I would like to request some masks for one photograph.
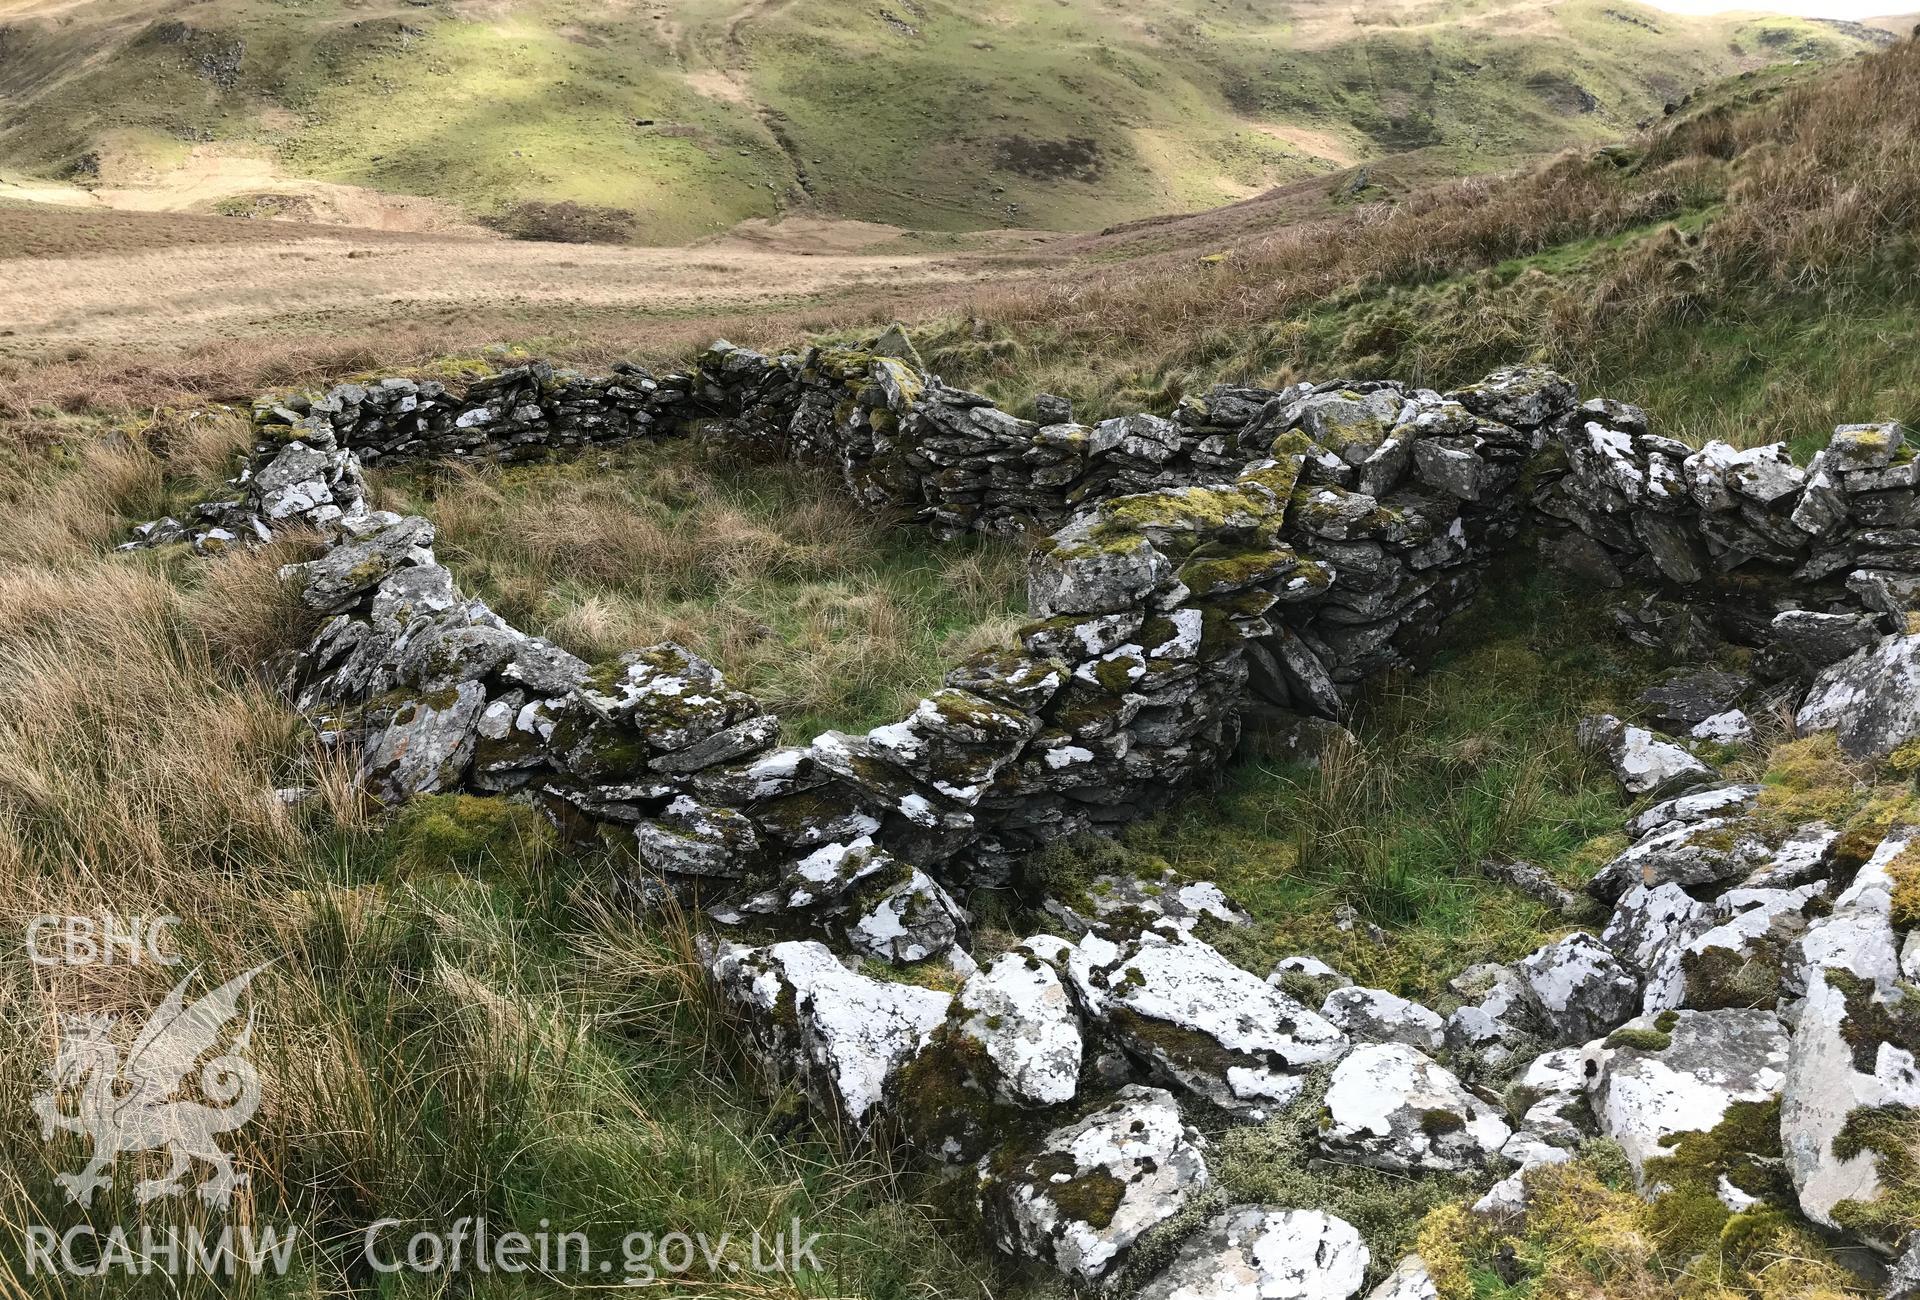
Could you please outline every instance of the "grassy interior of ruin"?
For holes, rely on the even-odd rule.
[[[902,717],[920,697],[939,687],[946,670],[977,648],[1007,643],[1025,618],[1023,542],[977,538],[935,544],[917,529],[862,509],[827,470],[747,458],[713,442],[668,439],[590,455],[584,462],[478,469],[432,468],[381,477],[386,505],[435,520],[439,552],[465,586],[518,626],[545,635],[592,662],[662,640],[674,640],[707,658],[781,717],[789,739],[802,744],[826,728],[860,731]]]
[[[426,799],[395,816],[365,806],[255,667],[306,631],[272,574],[298,547],[215,560],[110,553],[129,523],[204,494],[246,436],[238,415],[187,419],[190,404],[381,362],[363,346],[275,369],[138,367],[19,367],[3,378],[0,567],[0,890],[11,916],[115,908],[188,917],[178,935],[194,960],[228,971],[273,958],[256,1037],[268,1101],[241,1148],[256,1220],[297,1223],[314,1248],[300,1272],[260,1294],[317,1297],[367,1282],[335,1271],[370,1217],[486,1214],[501,1226],[566,1221],[594,1234],[805,1223],[827,1233],[825,1274],[767,1284],[765,1295],[1045,1294],[1043,1280],[1001,1277],[940,1190],[855,1161],[802,1121],[792,1098],[761,1101],[712,1018],[683,926],[635,916],[616,898],[608,863],[560,853],[536,819],[496,800]],[[1803,87],[1741,84],[1617,162],[1589,159],[1325,229],[1261,236],[1200,267],[1190,247],[963,304],[922,331],[934,367],[1005,397],[1064,390],[1089,413],[1152,405],[1213,379],[1360,372],[1445,384],[1535,356],[1565,367],[1589,390],[1646,401],[1665,432],[1811,444],[1835,421],[1920,416],[1920,357],[1913,352],[1920,55],[1907,46]],[[1473,869],[1486,856],[1526,857],[1573,886],[1616,848],[1625,805],[1571,746],[1571,720],[1595,707],[1626,708],[1656,668],[1605,631],[1590,595],[1504,572],[1480,610],[1454,625],[1429,672],[1378,684],[1356,710],[1361,750],[1318,774],[1274,766],[1253,746],[1217,789],[1105,846],[1067,845],[1035,865],[1065,885],[1101,870],[1172,867],[1222,884],[1259,922],[1227,950],[1255,970],[1292,951],[1316,952],[1360,980],[1428,999],[1464,964],[1517,955],[1565,926]],[[1000,632],[1020,605],[1017,547],[937,546],[852,516],[813,475],[733,462],[689,446],[636,448],[599,462],[475,475],[383,474],[380,490],[435,517],[460,578],[507,613],[594,655],[670,635],[685,637],[805,728],[883,721],[977,635]],[[1501,1237],[1449,1210],[1472,1189],[1306,1167],[1297,1113],[1219,1135],[1219,1195],[1323,1203],[1362,1226],[1382,1257],[1418,1239],[1451,1296],[1799,1297],[1843,1292],[1816,1242],[1787,1219],[1717,1214],[1699,1196],[1647,1209],[1601,1150],[1556,1180],[1525,1233]],[[1,1090],[23,1116],[56,1030],[39,1008],[137,1013],[175,977],[128,966],[57,977],[27,966],[11,951]],[[1909,773],[1862,773],[1800,744],[1739,756],[1734,771],[1769,775],[1784,810],[1855,809],[1877,789],[1912,794]],[[5,1134],[0,1216],[10,1238],[58,1201],[50,1177],[79,1153],[16,1125]],[[99,1224],[192,1214],[189,1206],[135,1208],[124,1185],[94,1211]],[[138,419],[113,396],[169,387],[181,409]],[[989,927],[1011,936],[1024,920],[1007,900],[977,899]],[[530,333],[518,343],[564,357],[593,347]],[[118,1279],[65,1296],[161,1294]],[[296,810],[272,797],[293,784],[320,791]]]

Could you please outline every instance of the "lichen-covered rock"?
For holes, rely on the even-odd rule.
[[[1752,720],[1743,710],[1734,709],[1705,719],[1693,726],[1688,733],[1690,738],[1722,745],[1740,745],[1750,743],[1756,735]]]
[[[848,970],[823,943],[809,941],[779,943],[759,949],[727,948],[712,962],[711,974],[724,999],[740,1017],[763,1062],[779,1077],[797,1080],[822,1114],[835,1117],[860,1131],[870,1123],[890,1079],[945,1018],[953,995],[935,990],[873,979]]]
[[[1653,885],[1672,883],[1684,886],[1702,886],[1743,876],[1768,861],[1774,852],[1749,824],[1725,818],[1710,818],[1699,822],[1673,824],[1644,838],[1604,866],[1588,883],[1588,893],[1603,901],[1611,901],[1636,884]]]
[[[1068,966],[1084,1005],[1104,1023],[1111,1037],[1159,1078],[1186,1089],[1227,1110],[1257,1115],[1289,1103],[1300,1093],[1305,1070],[1339,1058],[1347,1048],[1347,1039],[1323,1018],[1277,988],[1227,961],[1216,950],[1198,941],[1168,942],[1150,936],[1118,945],[1091,934],[1078,943]]]
[[[841,926],[847,942],[856,953],[897,965],[907,965],[942,956],[969,943],[967,914],[945,889],[918,868],[901,863],[891,879],[882,879],[877,886],[856,891]]]
[[[1654,885],[1636,884],[1622,895],[1600,939],[1631,969],[1638,972],[1643,980],[1642,1012],[1656,1012],[1680,1006],[1686,993],[1682,957],[1686,945],[1711,925],[1709,909],[1673,882]]]
[[[1813,673],[1860,652],[1880,639],[1878,621],[1872,613],[1834,613],[1809,610],[1788,610],[1775,615],[1769,627],[1769,647],[1776,655],[1784,655],[1795,671]]]
[[[1514,1050],[1534,1037],[1537,1022],[1525,983],[1513,968],[1487,962],[1470,968],[1448,983],[1451,991],[1462,998],[1463,1004],[1448,1017],[1445,1033],[1446,1047],[1454,1053],[1469,1053],[1480,1065],[1496,1069],[1511,1059]]]
[[[413,796],[458,789],[473,756],[480,719],[487,703],[486,689],[476,682],[462,682],[457,686],[404,699],[391,706],[369,707],[365,716],[370,731],[361,751],[360,767],[369,788],[385,802],[398,802]]]
[[[748,817],[733,809],[707,807],[684,795],[673,800],[656,820],[640,821],[635,827],[636,848],[641,863],[657,873],[742,878],[759,864],[762,848],[756,827]]]
[[[1773,1008],[1793,973],[1790,954],[1793,942],[1806,927],[1808,914],[1826,899],[1825,885],[1817,882],[1790,889],[1744,887],[1732,890],[1716,901],[1709,915],[1712,923],[1687,941],[1679,956],[1684,985],[1683,1005],[1701,1010],[1748,1007]]]
[[[1156,878],[1102,873],[1087,882],[1071,906],[1054,899],[1047,899],[1046,910],[1075,935],[1097,928],[1150,929],[1171,936],[1190,934],[1205,921],[1235,928],[1251,924],[1251,918],[1211,882],[1183,880],[1169,868]]]
[[[1210,1220],[1184,1243],[1170,1266],[1138,1291],[1136,1300],[1349,1300],[1361,1288],[1371,1256],[1356,1229],[1343,1220],[1320,1211],[1287,1209],[1276,1206],[1248,1205],[1234,1207]]]
[[[1656,720],[1666,725],[1689,726],[1732,709],[1746,697],[1753,687],[1753,681],[1745,675],[1715,670],[1675,673],[1659,684],[1644,691],[1641,699]]]
[[[1619,1142],[1642,1183],[1658,1180],[1658,1166],[1649,1172],[1647,1163],[1670,1155],[1675,1134],[1713,1132],[1736,1105],[1759,1106],[1774,1102],[1783,1086],[1788,1050],[1788,1034],[1771,1010],[1671,1010],[1629,1021],[1606,1040],[1592,1102],[1603,1134]],[[1751,1195],[1762,1195],[1764,1186],[1741,1189]],[[1767,1151],[1745,1153],[1764,1159]]]
[[[1006,1104],[1029,1108],[1065,1104],[1076,1094],[1084,1050],[1083,1030],[1067,989],[1052,963],[1038,954],[1044,950],[1058,951],[1066,945],[1047,936],[1038,936],[1017,948],[1001,955],[962,985],[955,1002],[954,1017],[959,1032],[977,1042],[995,1069],[990,1085],[995,1096]]]
[[[1594,1132],[1595,1124],[1588,1095],[1599,1073],[1604,1048],[1597,1042],[1551,1050],[1535,1058],[1520,1072],[1509,1091],[1509,1102],[1517,1112],[1517,1129],[1502,1150],[1504,1156],[1521,1164],[1539,1163],[1543,1156],[1540,1147],[1549,1146],[1565,1151],[1575,1148]]]
[[[434,529],[426,519],[414,516],[400,518],[361,538],[336,545],[314,560],[284,568],[281,576],[298,582],[301,602],[311,609],[330,612],[344,607],[405,565],[431,565]]]
[[[1627,834],[1636,841],[1680,823],[1692,824],[1712,818],[1732,817],[1749,809],[1761,791],[1759,785],[1736,783],[1698,789],[1654,804],[1633,818],[1627,825]]]
[[[1557,942],[1545,945],[1516,964],[1532,1005],[1553,1040],[1559,1043],[1580,1043],[1602,1035],[1632,1015],[1638,1007],[1640,983],[1600,940],[1587,932],[1577,932]]]
[[[1891,464],[1905,443],[1905,431],[1897,421],[1881,424],[1853,424],[1837,426],[1824,452],[1829,467],[1836,472],[1882,469]]]
[[[1796,728],[1803,733],[1835,731],[1842,749],[1854,758],[1881,757],[1920,736],[1920,635],[1893,635],[1823,670],[1796,715]]]
[[[1410,1046],[1395,1044],[1369,1044],[1355,1049],[1334,1070],[1324,1102],[1325,1113],[1317,1143],[1333,1157],[1383,1169],[1453,1171],[1478,1167],[1501,1149],[1511,1131],[1488,1105],[1469,1092],[1451,1072]]]
[[[1920,1300],[1920,1229],[1909,1236],[1905,1250],[1892,1268],[1884,1295],[1884,1300]]]
[[[1861,1126],[1889,1107],[1920,1108],[1920,998],[1901,987],[1891,914],[1892,866],[1920,840],[1920,829],[1900,828],[1889,835],[1834,904],[1831,914],[1814,922],[1799,942],[1805,996],[1798,1006],[1782,1100],[1781,1133],[1789,1170],[1802,1212],[1820,1224],[1849,1229],[1890,1250],[1899,1232],[1885,1220],[1885,1188],[1878,1151],[1862,1139]]]
[[[1064,614],[1097,614],[1117,612],[1137,607],[1171,571],[1170,561],[1144,536],[1103,541],[1091,537],[1096,523],[1091,515],[1079,518],[1053,536],[1050,546],[1036,550],[1028,560],[1028,606],[1033,617],[1042,619]]]
[[[1005,1253],[1040,1260],[1079,1282],[1093,1283],[1105,1278],[1144,1232],[1176,1214],[1209,1180],[1198,1134],[1186,1125],[1171,1093],[1130,1084],[1114,1100],[1073,1123],[1055,1129],[1031,1145],[1013,1144],[983,1159],[979,1168],[981,1210],[996,1245]]]
[[[1624,723],[1611,715],[1600,715],[1582,720],[1577,737],[1583,748],[1603,756],[1624,791],[1635,797],[1668,795],[1689,785],[1705,783],[1716,779],[1714,771],[1684,748],[1645,729]]]
[[[1423,1006],[1382,989],[1351,987],[1336,990],[1329,994],[1321,1008],[1321,1015],[1356,1044],[1375,1043],[1401,1043],[1426,1051],[1436,1051],[1443,1045],[1445,1023],[1438,1014]]]
[[[1439,1292],[1423,1259],[1417,1255],[1408,1255],[1399,1261],[1395,1268],[1375,1289],[1368,1293],[1367,1300],[1439,1300]]]

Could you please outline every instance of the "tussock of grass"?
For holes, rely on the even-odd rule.
[[[1024,613],[1023,548],[1016,543],[970,539],[936,546],[918,529],[878,519],[848,499],[838,482],[808,468],[741,460],[705,444],[668,442],[623,449],[598,461],[488,471],[450,470],[408,477],[389,494],[396,507],[422,510],[436,521],[442,554],[460,577],[510,619],[595,660],[668,638],[686,644],[783,717],[790,736],[804,740],[829,727],[857,730],[896,718],[969,651],[1008,640]]]

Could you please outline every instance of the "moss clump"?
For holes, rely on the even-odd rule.
[[[1887,868],[1892,881],[1891,904],[1891,918],[1895,927],[1904,929],[1920,927],[1920,842],[1905,849]]]
[[[1571,1163],[1537,1168],[1527,1174],[1528,1213],[1507,1221],[1473,1215],[1464,1198],[1429,1213],[1421,1222],[1415,1244],[1444,1300],[1484,1300],[1488,1297],[1602,1296],[1657,1300],[1834,1300],[1858,1293],[1851,1276],[1829,1258],[1819,1240],[1787,1214],[1770,1208],[1732,1215],[1711,1193],[1693,1184],[1649,1204],[1632,1192],[1630,1176],[1623,1182],[1610,1172],[1599,1143],[1590,1145]]]
[[[1454,1111],[1443,1109],[1428,1109],[1421,1113],[1419,1123],[1420,1130],[1430,1139],[1437,1140],[1449,1134],[1461,1131],[1465,1128],[1466,1122],[1464,1118]]]
[[[1856,867],[1870,860],[1890,831],[1899,825],[1920,822],[1920,803],[1911,787],[1882,785],[1872,788],[1859,806],[1841,825],[1841,834],[1833,850],[1834,860],[1839,867]]]
[[[1064,1217],[1086,1223],[1098,1230],[1110,1226],[1125,1195],[1126,1184],[1102,1168],[1080,1173],[1069,1155],[1044,1157],[1033,1166],[1035,1187],[1058,1206]],[[1059,1172],[1069,1176],[1062,1181],[1053,1181]]]
[[[1323,1210],[1348,1221],[1360,1232],[1375,1260],[1390,1264],[1413,1247],[1413,1237],[1422,1215],[1469,1191],[1476,1198],[1484,1180],[1466,1180],[1446,1174],[1409,1175],[1331,1164],[1317,1158],[1316,1138],[1330,1068],[1311,1071],[1299,1099],[1262,1125],[1238,1125],[1221,1134],[1207,1156],[1214,1183],[1232,1203],[1267,1203]]]
[[[1751,940],[1745,952],[1723,947],[1711,947],[1699,952],[1685,952],[1681,958],[1686,984],[1688,1005],[1698,1010],[1747,1009],[1770,1007],[1780,995],[1784,953],[1783,946],[1766,937]]]
[[[1722,1176],[1748,1194],[1773,1202],[1790,1203],[1794,1193],[1781,1159],[1778,1099],[1764,1101],[1732,1103],[1712,1131],[1669,1134],[1661,1143],[1667,1154],[1645,1160],[1642,1174],[1648,1185],[1663,1184],[1672,1190],[1667,1194],[1715,1196]]]
[[[550,824],[533,808],[507,799],[466,795],[440,795],[416,798],[403,807],[393,823],[390,841],[394,848],[394,863],[406,874],[451,871],[475,876],[500,871],[520,878],[531,874],[551,859],[557,846]]]
[[[1603,1044],[1609,1048],[1629,1048],[1643,1052],[1656,1053],[1665,1051],[1672,1043],[1671,1035],[1650,1027],[1623,1027],[1610,1034]]]
[[[1260,547],[1234,548],[1216,543],[1211,543],[1198,549],[1178,573],[1179,579],[1198,595],[1210,596],[1270,583],[1297,570],[1301,565],[1294,550],[1284,547]]]
[[[903,1069],[891,1087],[896,1104],[891,1108],[902,1136],[914,1146],[936,1158],[979,1159],[1015,1119],[1012,1110],[993,1101],[991,1091],[999,1070],[979,1040],[948,1022],[936,1029],[927,1046]]]
[[[1832,1142],[1835,1156],[1846,1161],[1867,1153],[1873,1156],[1882,1193],[1871,1202],[1847,1201],[1834,1208],[1835,1221],[1859,1233],[1891,1242],[1898,1241],[1920,1221],[1920,1109],[1898,1105],[1859,1108],[1850,1113]]]
[[[1858,805],[1864,772],[1844,757],[1833,734],[1825,733],[1780,744],[1770,752],[1767,769],[1760,779],[1762,789],[1755,810],[1769,825],[1786,831],[1816,820],[1837,823]]]
[[[1829,968],[1823,973],[1826,984],[1843,995],[1844,1005],[1840,1026],[1841,1036],[1851,1049],[1854,1068],[1865,1075],[1874,1073],[1882,1044],[1889,1044],[1920,1056],[1920,992],[1901,990],[1888,999],[1880,999],[1873,981],[1862,979],[1845,970]]]
[[[1117,1035],[1152,1053],[1171,1066],[1200,1073],[1224,1076],[1227,1069],[1243,1062],[1209,1035],[1139,1014],[1128,1007],[1114,1007],[1110,1013],[1110,1024]]]

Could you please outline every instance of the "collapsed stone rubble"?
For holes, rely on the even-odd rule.
[[[1265,980],[1228,960],[1215,939],[1248,918],[1209,882],[1115,879],[1083,898],[1044,902],[1051,927],[976,965],[965,899],[1047,841],[1140,817],[1222,766],[1250,707],[1331,720],[1363,682],[1416,658],[1529,520],[1543,524],[1549,553],[1611,586],[1633,580],[1691,594],[1680,616],[1649,602],[1621,615],[1635,637],[1744,636],[1775,696],[1854,755],[1884,755],[1920,736],[1920,472],[1898,425],[1847,427],[1805,468],[1775,449],[1693,448],[1653,434],[1638,408],[1577,395],[1549,372],[1515,369],[1449,395],[1384,382],[1216,389],[1174,411],[1077,425],[1057,400],[1031,421],[920,372],[904,348],[818,349],[777,358],[718,343],[684,376],[620,367],[603,379],[523,365],[466,388],[391,379],[258,406],[259,443],[229,498],[142,528],[130,547],[185,543],[204,554],[309,528],[325,549],[287,572],[321,626],[285,669],[288,696],[385,801],[454,790],[532,800],[569,834],[617,847],[640,887],[700,902],[716,925],[709,974],[769,1073],[855,1142],[896,1143],[965,1179],[995,1244],[1095,1287],[1121,1276],[1131,1249],[1209,1188],[1205,1124],[1259,1123],[1304,1100],[1321,1108],[1317,1154],[1340,1163],[1481,1179],[1483,1214],[1524,1214],[1527,1174],[1600,1135],[1621,1143],[1646,1195],[1700,1174],[1677,1154],[1712,1139],[1712,1190],[1732,1209],[1783,1204],[1886,1255],[1902,1282],[1920,1245],[1891,1220],[1881,1155],[1858,1140],[1859,1116],[1920,1104],[1920,920],[1890,902],[1920,830],[1896,826],[1865,847],[1820,823],[1782,827],[1759,814],[1759,787],[1721,781],[1700,750],[1750,737],[1754,682],[1699,674],[1649,694],[1648,710],[1692,745],[1609,716],[1583,721],[1579,738],[1645,806],[1628,823],[1629,845],[1589,883],[1591,922],[1512,964],[1475,967],[1432,1009],[1350,981],[1312,957],[1288,958]],[[419,458],[518,460],[615,440],[682,435],[726,437],[831,465],[859,501],[909,512],[936,533],[1046,534],[1029,559],[1030,622],[1010,644],[972,656],[899,722],[783,745],[777,719],[693,652],[665,643],[592,666],[464,595],[435,554],[432,523],[371,508],[363,467]],[[1197,1224],[1143,1297],[1344,1297],[1434,1295],[1422,1262],[1372,1260],[1354,1227],[1311,1206],[1234,1205]],[[1725,581],[1739,569],[1783,575],[1762,591]]]

